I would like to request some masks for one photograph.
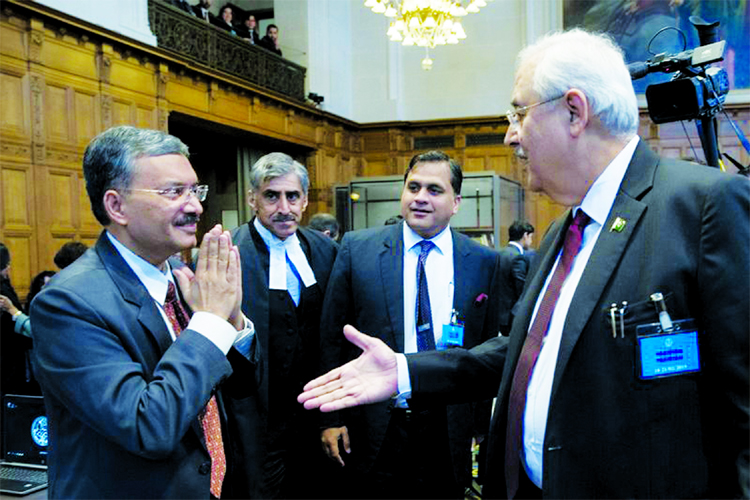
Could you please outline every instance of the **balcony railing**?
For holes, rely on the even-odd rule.
[[[306,69],[271,52],[255,46],[200,19],[185,13],[162,0],[149,0],[149,17],[151,29],[156,37],[159,48],[169,50],[203,65],[241,78],[259,86],[304,102],[304,86]]]

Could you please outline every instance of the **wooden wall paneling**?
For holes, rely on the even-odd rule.
[[[10,278],[14,288],[21,301],[24,301],[28,293],[32,279],[37,273],[34,269],[34,265],[36,261],[35,247],[32,235],[26,234],[20,234],[13,232],[6,232],[2,237],[2,241],[8,248],[11,258]]]
[[[183,108],[186,114],[195,114],[196,111],[206,116],[209,112],[209,102],[208,83],[200,80],[193,79],[186,75],[170,74],[170,78],[166,85],[166,98],[172,107],[179,107]]]
[[[88,37],[80,38],[70,35],[64,27],[49,28],[45,25],[44,38],[41,50],[41,62],[45,67],[65,73],[92,80],[97,80],[96,53],[91,44],[87,43]]]
[[[0,166],[0,229],[0,239],[9,249],[12,261],[11,278],[17,292],[22,296],[27,293],[37,259],[35,240],[35,216],[33,198],[33,170],[30,164],[19,164],[3,162]]]
[[[0,135],[4,138],[12,138],[24,142],[30,142],[31,134],[31,115],[30,115],[28,78],[26,78],[26,68],[17,61],[0,56],[0,94],[2,98],[2,106],[0,106]]]
[[[28,21],[14,16],[12,12],[4,10],[0,14],[0,44],[0,55],[16,59],[24,62],[28,56],[29,28]]]

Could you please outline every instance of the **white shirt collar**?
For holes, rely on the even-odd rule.
[[[521,255],[525,254],[524,253],[524,249],[522,245],[515,241],[509,241],[509,245],[511,245],[515,247],[519,250]]]
[[[110,232],[106,230],[106,234],[113,245],[147,290],[153,299],[163,306],[165,301],[169,282],[174,282],[174,281],[168,261],[164,273],[157,267],[136,254],[124,245]]]
[[[447,254],[448,250],[452,250],[453,242],[449,223],[442,231],[428,240],[434,243],[438,250],[443,254]],[[419,244],[424,239],[412,229],[409,226],[406,222],[403,222],[403,231],[404,247],[407,251],[411,250],[414,246]]]
[[[594,221],[600,226],[604,225],[610,212],[619,189],[639,141],[639,137],[635,135],[617,155],[599,176],[586,194],[580,206],[574,208],[574,215],[580,207]]]
[[[302,248],[296,232],[283,240],[279,238],[260,223],[259,219],[255,217],[253,222],[254,226],[267,246],[270,254],[269,271],[269,285],[271,289],[287,289],[286,272],[287,274],[286,256],[290,260],[299,274],[306,288],[316,283],[316,279]]]

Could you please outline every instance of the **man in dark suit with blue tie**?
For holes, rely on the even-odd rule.
[[[321,366],[326,370],[356,356],[342,336],[343,325],[350,324],[377,335],[396,352],[413,352],[438,349],[446,353],[459,346],[472,347],[499,333],[499,317],[493,305],[499,288],[497,252],[472,241],[449,227],[450,218],[459,210],[462,173],[459,165],[442,152],[433,151],[413,156],[405,175],[401,199],[402,223],[346,233],[327,290],[321,321]],[[339,462],[353,477],[357,490],[347,494],[373,498],[463,498],[465,488],[471,481],[470,449],[472,436],[486,427],[490,412],[488,404],[443,405],[408,407],[401,402],[391,401],[325,419],[322,437],[330,457]]]
[[[747,179],[708,167],[658,157],[637,135],[639,120],[637,100],[621,50],[608,36],[576,30],[548,35],[520,52],[506,142],[528,166],[530,189],[542,190],[558,203],[573,207],[551,226],[540,245],[537,269],[522,298],[509,339],[495,338],[471,350],[454,350],[449,357],[420,353],[406,357],[407,370],[400,370],[398,357],[376,339],[346,331],[366,353],[356,361],[308,385],[305,405],[329,411],[388,398],[393,392],[410,389],[415,404],[498,395],[490,431],[484,498],[742,498],[750,497],[750,244],[750,184]],[[410,385],[397,383],[408,370]]]
[[[233,372],[233,357],[258,363],[253,327],[239,311],[242,298],[239,254],[229,234],[216,225],[203,239],[196,271],[172,268],[169,257],[196,244],[196,228],[208,187],[200,184],[187,158],[188,148],[178,139],[163,132],[124,126],[107,130],[93,139],[84,153],[83,170],[93,213],[105,227],[96,245],[60,273],[35,299],[30,312],[34,335],[35,371],[41,384],[49,421],[49,498],[215,498],[232,496],[233,438],[227,432],[221,385]]]

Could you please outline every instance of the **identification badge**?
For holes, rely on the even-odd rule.
[[[639,378],[643,380],[687,374],[700,371],[700,361],[698,332],[692,319],[674,321],[670,330],[664,331],[660,323],[655,323],[644,325],[639,325],[636,330],[637,334],[637,350],[638,372]]]
[[[463,322],[459,320],[457,311],[454,309],[451,313],[451,317],[450,324],[442,326],[442,338],[440,339],[440,343],[437,347],[438,350],[443,350],[452,347],[462,347],[464,340],[464,327]]]

